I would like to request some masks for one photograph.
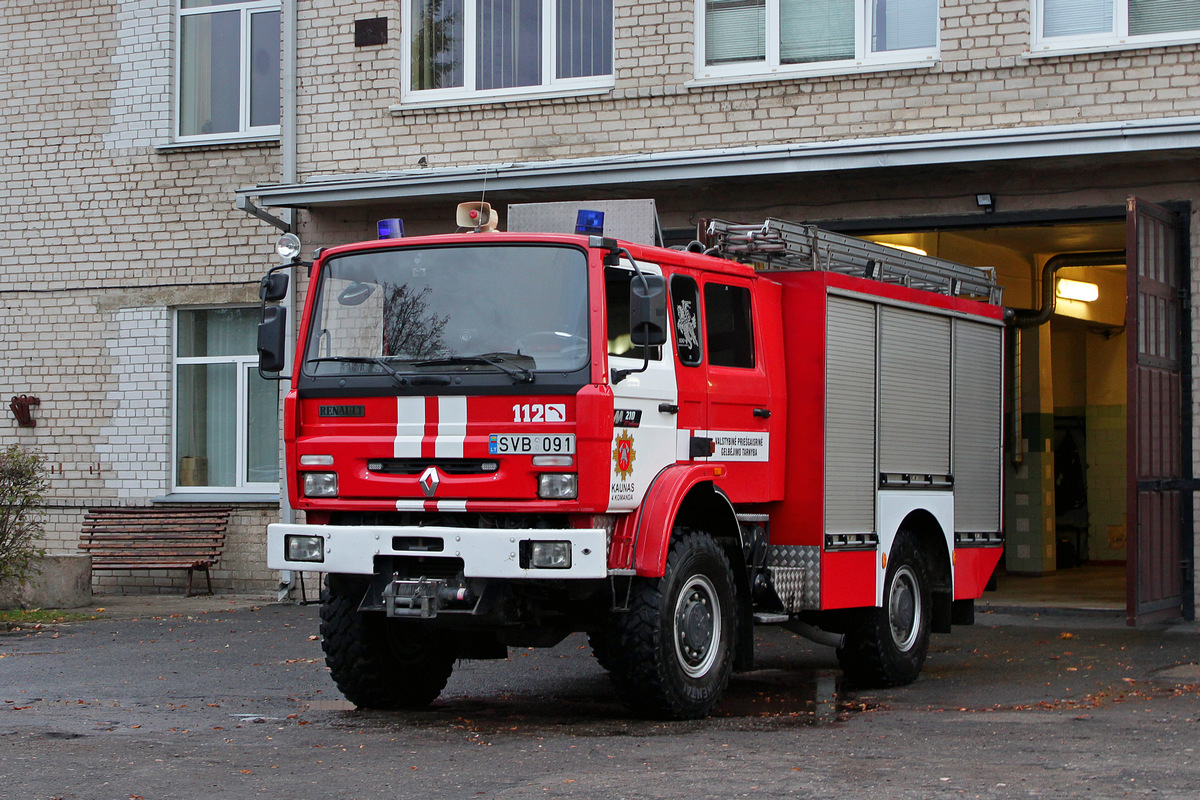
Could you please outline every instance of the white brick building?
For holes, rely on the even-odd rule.
[[[291,212],[307,248],[372,236],[377,218],[403,216],[411,233],[447,230],[454,202],[483,194],[501,209],[509,202],[654,197],[666,237],[685,240],[699,219],[783,217],[808,220],[1000,270],[1011,307],[1036,308],[1046,261],[1107,288],[1092,308],[1061,307],[1049,323],[1022,330],[1006,508],[1009,571],[1044,575],[1077,560],[1133,564],[1135,601],[1144,615],[1194,605],[1192,510],[1184,500],[1165,525],[1129,511],[1190,497],[1190,483],[1139,495],[1126,463],[1138,447],[1126,419],[1161,419],[1142,401],[1128,402],[1124,296],[1127,198],[1136,197],[1168,207],[1180,236],[1189,299],[1195,296],[1200,129],[1200,5],[1194,0],[739,0],[646,4],[592,0],[507,0],[503,2],[280,0],[20,4],[4,1],[8,106],[19,109],[4,137],[2,327],[8,347],[0,365],[4,392],[40,396],[37,429],[8,428],[1,440],[35,443],[54,464],[53,546],[71,550],[84,506],[208,499],[236,502],[238,526],[216,580],[235,589],[272,586],[276,578],[261,568],[261,523],[281,513],[259,463],[239,462],[231,477],[201,473],[178,421],[194,359],[179,349],[181,310],[252,305],[274,232],[268,223],[232,209],[236,195],[280,218]],[[1184,450],[1175,477],[1190,478],[1195,466],[1193,326],[1182,338],[1183,403],[1169,432]],[[1055,510],[1055,450],[1067,438],[1079,438],[1087,477],[1083,505]],[[282,115],[266,114],[261,89],[275,73],[253,56],[278,18]],[[236,114],[207,113],[236,77],[242,90]],[[236,14],[244,47],[224,57],[215,45]],[[119,578],[121,586],[165,580],[137,575]]]

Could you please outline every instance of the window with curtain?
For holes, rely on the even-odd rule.
[[[281,17],[279,0],[180,0],[178,7],[177,80],[177,138],[184,140],[222,139],[278,135],[280,120],[280,73]]]
[[[1035,26],[1035,49],[1049,50],[1079,47],[1118,48],[1176,41],[1194,41],[1200,38],[1200,0],[1034,0]]]
[[[405,18],[410,21],[406,41],[408,70],[404,96],[414,101],[465,98],[484,93],[500,96],[531,91],[599,88],[611,85],[613,41],[612,0],[403,0]]]
[[[175,491],[215,490],[226,491],[277,491],[279,482],[279,445],[278,382],[261,379],[257,370],[257,308],[215,308],[207,309],[181,309],[176,314],[174,478]]]
[[[717,77],[768,72],[780,75],[795,72],[869,68],[936,58],[938,41],[938,0],[704,0],[702,14],[703,44],[698,71],[701,77]]]

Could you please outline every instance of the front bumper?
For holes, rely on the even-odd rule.
[[[607,576],[607,532],[602,529],[531,529],[388,526],[365,525],[360,526],[310,525],[276,523],[268,526],[268,567],[277,570],[315,571],[345,574],[374,575],[376,556],[462,559],[465,578],[561,580],[599,579]],[[568,568],[529,568],[522,565],[523,542],[566,542],[570,543],[571,563]],[[285,539],[289,536],[322,537],[323,562],[288,560]],[[420,539],[421,550],[411,549],[407,544]]]

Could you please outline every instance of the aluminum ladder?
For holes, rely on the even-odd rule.
[[[700,241],[706,253],[752,264],[763,270],[825,270],[938,293],[950,296],[975,299],[994,304],[1001,303],[1002,288],[998,285],[994,268],[972,267],[825,230],[813,225],[770,218],[756,226],[714,219],[701,222]]]

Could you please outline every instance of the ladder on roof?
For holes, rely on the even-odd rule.
[[[701,240],[707,253],[743,262],[763,264],[767,270],[825,270],[938,293],[950,296],[975,299],[994,304],[1001,303],[1002,288],[997,283],[994,268],[976,268],[821,229],[813,225],[768,218],[763,224],[747,225],[712,219],[703,224]]]

